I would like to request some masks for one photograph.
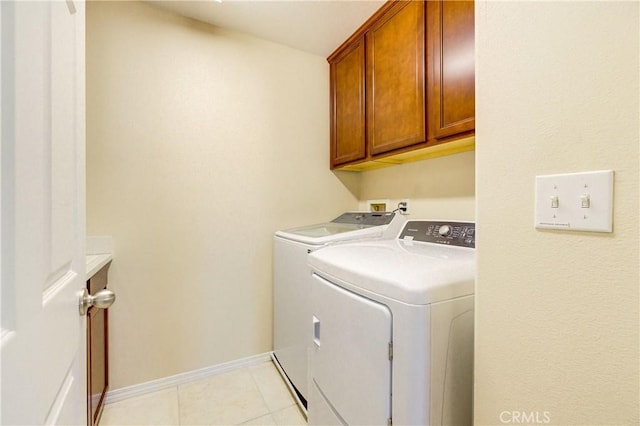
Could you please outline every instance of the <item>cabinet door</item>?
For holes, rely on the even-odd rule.
[[[364,129],[365,117],[365,56],[364,39],[360,38],[351,45],[339,56],[331,60],[330,67],[331,89],[331,167],[353,161],[364,159],[366,155],[365,146],[365,133]]]
[[[98,424],[103,409],[105,396],[109,386],[108,371],[108,310],[95,307],[89,309],[87,313],[87,381],[88,413],[87,426],[94,426]],[[107,288],[109,263],[87,281],[87,288],[92,295]]]
[[[426,141],[425,123],[426,119],[425,90],[425,19],[424,2],[420,1],[396,2],[383,17],[366,34],[367,52],[367,137],[371,154],[375,155],[410,146]]]
[[[475,127],[475,85],[474,46],[474,1],[428,1],[427,6],[428,31],[427,35],[429,51],[428,60],[429,65],[428,76],[430,83],[429,108],[429,139],[436,139],[473,131]]]
[[[88,425],[97,425],[101,414],[108,385],[108,349],[107,345],[108,323],[108,315],[107,310],[93,307],[88,310],[87,317],[88,345],[88,372],[88,406],[89,414]]]

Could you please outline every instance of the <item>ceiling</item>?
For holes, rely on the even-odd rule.
[[[220,2],[212,0],[191,1],[185,0],[162,1],[148,0],[152,4],[185,16],[217,26],[246,33],[268,40],[325,57],[329,55],[378,9],[386,1],[382,0],[290,0],[286,1],[254,0],[224,0]]]

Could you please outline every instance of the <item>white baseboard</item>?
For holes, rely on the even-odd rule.
[[[180,385],[204,378],[221,374],[238,369],[254,365],[271,360],[270,352],[261,354],[224,363],[155,380],[114,390],[106,393],[105,404],[107,404],[142,395]]]

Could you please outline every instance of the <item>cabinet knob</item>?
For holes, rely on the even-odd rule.
[[[115,301],[116,297],[114,292],[108,289],[104,289],[98,292],[91,296],[86,288],[85,288],[80,298],[80,302],[79,307],[80,315],[85,315],[90,307],[93,306],[100,309],[106,309],[110,307]]]

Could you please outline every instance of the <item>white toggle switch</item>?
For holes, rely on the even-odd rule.
[[[610,170],[603,171],[536,176],[535,228],[578,231],[612,232],[613,204],[613,191],[614,173]]]

